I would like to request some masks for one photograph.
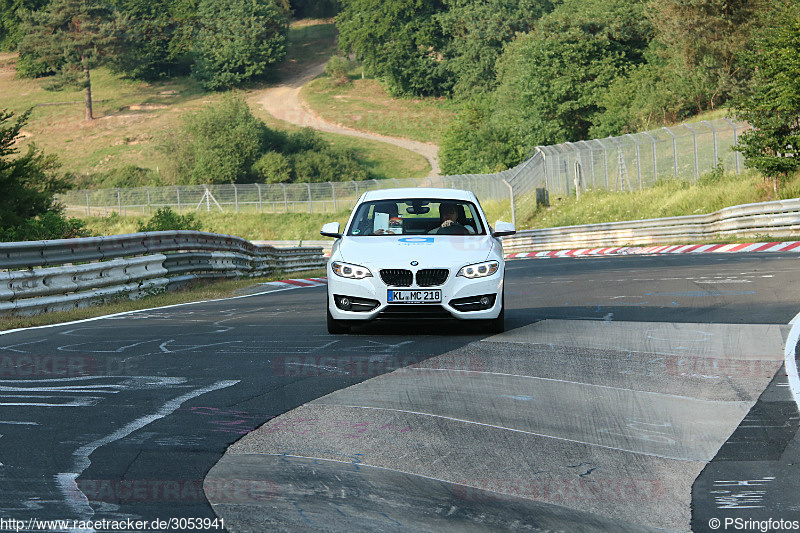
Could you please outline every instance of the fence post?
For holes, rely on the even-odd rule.
[[[147,195],[147,200],[148,214],[152,214],[151,203],[151,197],[149,187],[145,187]]]
[[[334,213],[338,211],[337,199],[336,198],[335,188],[333,182],[328,182],[331,186],[332,192],[332,196],[334,209]]]
[[[678,176],[678,164],[677,145],[676,136],[667,127],[663,127],[664,130],[671,136],[672,140],[673,148],[674,170],[674,177],[677,178]]]
[[[118,204],[118,215],[122,216],[121,205],[121,197],[120,190],[121,189],[117,188],[116,192]]]
[[[697,132],[687,124],[682,124],[692,132],[693,140],[694,159],[695,167],[695,181],[699,180],[699,162],[697,142]]]
[[[511,206],[512,224],[516,227],[515,206],[515,202],[513,190],[513,186],[507,180],[503,179],[503,183],[508,187]]]
[[[232,184],[234,192],[235,200],[235,210],[238,214],[239,210],[238,191],[236,184]]]
[[[258,194],[259,212],[263,213],[262,192],[261,187],[259,183],[256,183],[256,187],[258,192]]]
[[[738,145],[738,133],[736,123],[727,118],[724,119],[732,126],[733,132],[733,136],[734,140],[733,144],[735,156],[734,155],[735,163],[735,170],[736,174],[740,174],[740,152],[734,148]]]
[[[602,151],[603,157],[603,161],[605,181],[605,188],[607,192],[609,190],[608,169],[607,151],[606,147],[600,139],[594,139],[600,146]]]
[[[359,196],[359,189],[358,182],[354,180],[351,180],[353,183],[355,187],[355,191],[356,201],[358,200]]]
[[[592,190],[596,189],[595,188],[595,176],[594,163],[593,150],[590,144],[583,139],[580,143],[584,144],[589,151],[590,163],[591,174],[592,182]]]
[[[91,210],[89,196],[89,191],[87,190],[85,191],[86,205],[86,210],[87,216],[91,216]]]
[[[656,181],[658,180],[657,163],[657,155],[656,146],[657,140],[651,134],[647,132],[642,132],[651,140],[652,146],[653,165],[654,173],[654,180]]]
[[[634,142],[635,146],[636,157],[637,165],[637,178],[639,183],[640,191],[643,190],[642,178],[641,171],[641,164],[640,147],[639,143],[636,139],[632,134],[625,134]]]
[[[282,186],[283,190],[285,213],[288,213],[288,200],[287,196],[286,185],[283,183],[279,184]]]
[[[716,131],[711,122],[707,120],[702,122],[707,125],[711,131],[713,140],[714,158],[714,165],[715,167],[719,164],[718,151],[717,136]]]
[[[310,185],[309,183],[305,183],[306,186],[308,191],[309,209],[309,213],[313,215],[313,203],[311,190]]]
[[[176,189],[176,193],[177,203],[178,212],[180,215],[181,209],[180,192],[180,188],[177,186],[174,188]]]

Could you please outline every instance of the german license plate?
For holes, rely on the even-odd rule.
[[[441,290],[388,290],[387,299],[388,303],[407,303],[411,304],[422,303],[440,303],[442,299],[441,294]]]

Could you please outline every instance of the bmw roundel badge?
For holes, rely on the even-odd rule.
[[[420,263],[417,261],[411,261],[411,266],[416,266]]]

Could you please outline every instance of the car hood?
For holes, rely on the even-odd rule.
[[[346,237],[339,243],[338,254],[342,261],[366,266],[391,267],[393,264],[395,268],[407,267],[411,261],[418,261],[418,268],[459,267],[467,264],[484,261],[488,258],[494,244],[494,239],[488,235],[482,236],[430,235],[407,236],[379,236]]]

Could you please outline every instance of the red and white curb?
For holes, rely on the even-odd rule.
[[[504,255],[506,259],[599,256],[630,255],[680,254],[685,253],[731,253],[754,252],[795,252],[800,253],[800,240],[790,242],[753,243],[733,244],[695,245],[679,245],[636,247],[618,247],[590,248],[567,250],[559,250],[524,253],[513,253]]]
[[[259,284],[278,288],[299,288],[319,286],[327,284],[327,278],[306,278],[304,279],[290,279],[277,281],[267,282]]]

